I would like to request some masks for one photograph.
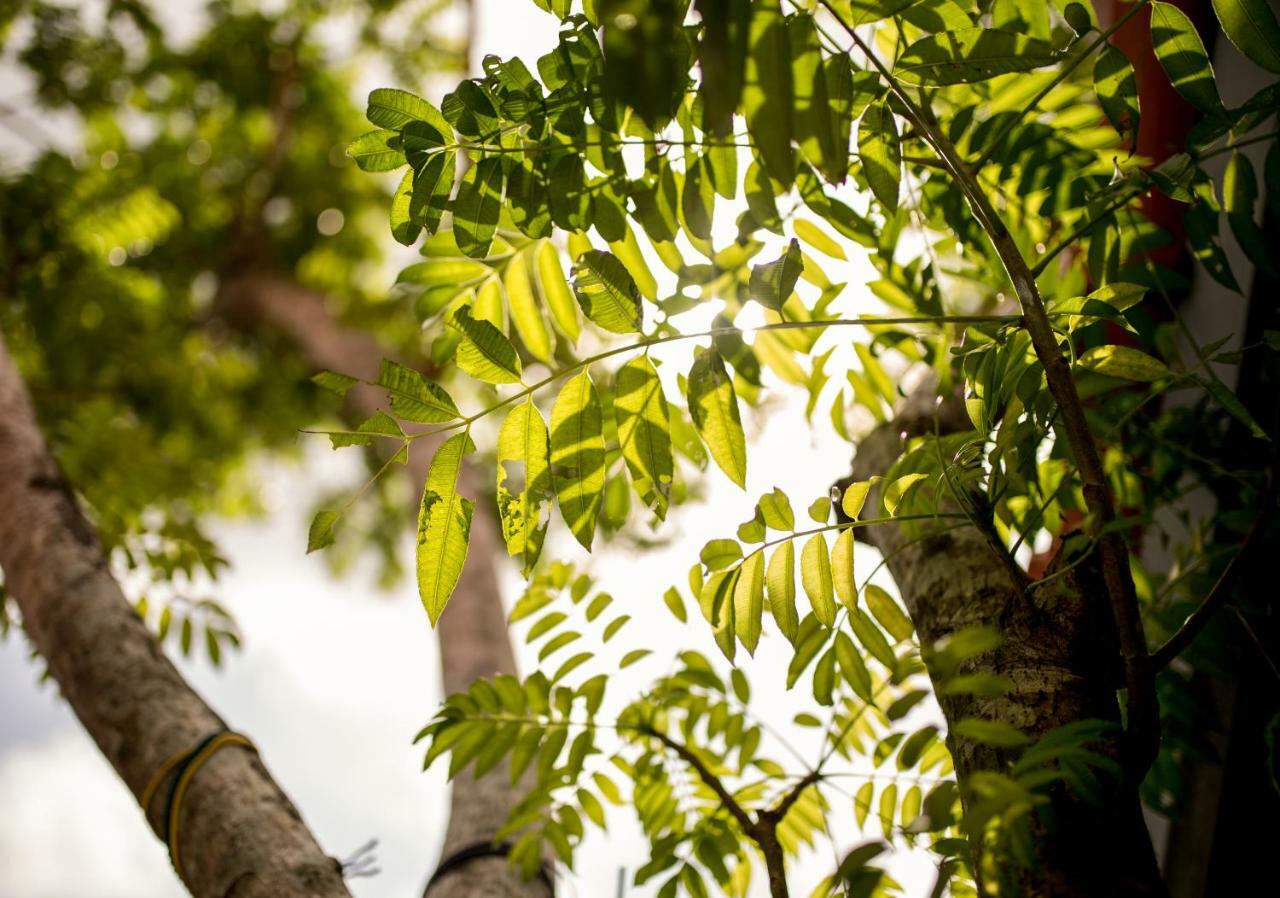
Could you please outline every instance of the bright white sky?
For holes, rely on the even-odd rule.
[[[305,555],[306,510],[317,483],[351,483],[355,460],[316,446],[302,466],[270,466],[266,472],[268,516],[259,521],[218,524],[215,535],[233,566],[215,591],[232,609],[247,637],[245,649],[216,672],[203,660],[177,662],[191,682],[232,725],[252,736],[273,773],[293,799],[327,851],[342,858],[376,836],[379,876],[350,882],[356,898],[405,898],[418,895],[438,856],[447,810],[447,788],[441,768],[421,774],[421,751],[409,741],[441,700],[436,642],[410,582],[388,595],[374,590],[368,570],[335,581],[320,558]],[[19,636],[0,645],[0,898],[164,898],[185,895],[130,796],[50,686],[37,685],[38,669]],[[656,654],[610,681],[615,697],[632,693],[666,669],[674,652],[691,646],[717,656],[701,621],[680,629],[661,607],[661,593],[673,582],[680,584],[706,538],[731,534],[763,492],[780,485],[791,495],[798,514],[848,468],[850,450],[824,420],[811,431],[795,401],[775,408],[765,422],[748,413],[746,423],[753,446],[745,494],[712,469],[707,503],[678,510],[662,531],[670,545],[642,556],[606,549],[589,560],[599,582],[635,620],[583,674],[610,670],[625,650],[644,645]],[[609,836],[591,835],[580,853],[578,870],[561,888],[562,895],[604,898],[615,895],[620,866],[630,875],[645,859],[644,845],[629,811],[612,811]],[[554,45],[556,24],[527,0],[482,0],[477,50],[533,60]],[[756,690],[752,705],[759,718],[783,725],[813,702],[802,690],[789,696],[782,688],[786,660],[778,635],[768,632],[748,670]],[[791,872],[796,894],[804,894],[836,861],[828,844]],[[855,306],[865,302],[869,266],[857,261],[825,266],[833,280],[854,284],[846,295]],[[914,895],[933,884],[931,864],[905,857],[893,870]],[[586,563],[587,555],[562,539],[547,550]],[[850,821],[850,803],[836,795],[835,819]],[[0,72],[0,96],[12,95],[12,72]],[[860,546],[859,568],[869,570],[875,554]],[[165,10],[171,18],[197,4],[186,0]],[[841,849],[862,839],[854,832],[840,832]],[[519,592],[514,570],[507,577],[508,600]],[[6,139],[1,148],[12,160],[23,152]],[[655,889],[626,887],[627,896],[651,895]],[[816,749],[801,737],[794,740],[807,757]],[[686,349],[670,349],[664,357],[676,361]],[[525,671],[535,659],[525,652]]]

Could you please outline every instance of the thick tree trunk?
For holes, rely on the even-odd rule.
[[[495,567],[496,560],[505,556],[490,502],[476,502],[467,560],[452,601],[438,623],[445,693],[463,691],[479,677],[516,672]],[[285,335],[314,368],[334,370],[373,381],[386,351],[368,334],[345,327],[330,314],[323,296],[284,278],[252,273],[224,286],[220,300],[226,316],[243,327],[268,327]],[[477,781],[466,773],[455,779],[443,854],[447,859],[460,850],[490,844],[515,803],[525,794],[524,784],[511,787],[505,765]],[[543,879],[523,881],[499,855],[469,859],[432,882],[427,891],[428,898],[547,898],[552,893]],[[349,414],[361,420],[386,407],[381,391],[359,386],[348,394]],[[417,491],[421,489],[435,445],[421,439],[412,445],[407,471]],[[464,467],[462,490],[471,497],[482,496],[474,469]]]
[[[186,683],[158,647],[112,577],[98,540],[51,458],[18,371],[0,339],[0,562],[8,589],[21,612],[23,627],[82,724],[134,795],[140,797],[155,772],[168,757],[188,751],[225,724]],[[323,898],[347,895],[339,862],[325,855],[293,806],[253,753],[239,746],[219,750],[194,776],[181,807],[179,843],[183,881],[197,898]],[[144,810],[154,831],[161,832],[165,801],[156,799]]]
[[[939,532],[915,544],[899,526],[881,525],[857,532],[884,553],[923,646],[928,647],[956,632],[971,627],[993,627],[1004,637],[1000,648],[969,661],[964,673],[994,673],[1008,678],[1014,687],[1002,697],[938,696],[948,723],[975,716],[1010,723],[1034,739],[1062,725],[1089,718],[1119,723],[1116,684],[1121,681],[1117,642],[1103,583],[1087,563],[1040,589],[1015,589],[1008,570],[975,527]],[[980,871],[985,878],[1003,881],[1000,893],[1022,896],[1144,896],[1165,894],[1134,789],[1114,783],[1103,806],[1092,806],[1063,787],[1052,792],[1033,829],[1035,864],[1030,870],[1002,862],[1000,869]],[[937,407],[931,383],[908,397],[895,420],[878,428],[858,446],[852,478],[859,481],[884,472],[902,450],[902,433],[912,436],[934,432],[936,416],[941,432],[958,432],[971,427],[958,401]],[[1005,771],[1017,753],[951,735],[948,739],[963,794],[977,771]],[[1119,741],[1096,748],[1119,760]]]

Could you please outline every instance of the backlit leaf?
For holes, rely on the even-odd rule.
[[[766,582],[771,611],[780,631],[791,642],[795,643],[798,627],[794,565],[794,546],[792,541],[788,540],[777,547],[769,561],[767,569]]]
[[[747,463],[745,441],[737,400],[732,381],[718,353],[712,349],[702,352],[695,360],[688,374],[688,399],[690,413],[694,424],[717,464],[734,483],[744,488]]]
[[[467,373],[490,384],[520,383],[522,367],[515,349],[503,334],[488,321],[473,318],[467,308],[457,309],[448,324],[464,338],[457,349],[458,366]]]
[[[1151,39],[1157,58],[1176,90],[1201,112],[1211,115],[1223,114],[1224,109],[1214,78],[1213,69],[1201,38],[1187,14],[1172,4],[1155,0],[1151,5]]]
[[[1028,71],[1055,63],[1062,57],[1047,42],[1008,31],[976,27],[926,36],[910,45],[901,56],[894,68],[894,75],[910,84],[943,85],[978,82],[1003,74]]]
[[[436,452],[427,476],[419,512],[416,561],[417,580],[420,596],[433,626],[437,623],[456,585],[466,558],[474,502],[458,494],[457,486],[464,457],[475,448],[468,434],[460,433],[446,440]]]
[[[552,409],[550,438],[552,475],[561,512],[573,535],[584,548],[590,550],[605,486],[605,448],[602,413],[599,397],[588,372],[584,370],[563,386]]]
[[[446,391],[436,383],[428,381],[418,372],[390,360],[383,359],[377,383],[387,390],[393,412],[402,419],[419,423],[441,423],[458,419],[460,413],[455,403]]]
[[[834,624],[836,611],[829,554],[824,536],[819,533],[811,537],[804,546],[801,557],[801,580],[816,617],[824,626],[829,627]]]
[[[647,356],[638,356],[619,369],[616,377],[614,406],[620,447],[638,493],[660,519],[665,517],[674,470],[669,423],[669,412],[658,374]]]
[[[642,312],[639,293],[634,280],[623,264],[612,254],[597,249],[582,253],[574,268],[574,289],[583,312],[592,322],[613,333],[640,333],[642,324]]]
[[[525,577],[529,576],[540,554],[548,522],[552,485],[549,457],[548,431],[540,413],[531,399],[517,405],[508,415],[500,430],[497,448],[497,501],[503,532],[509,555],[521,558]]]

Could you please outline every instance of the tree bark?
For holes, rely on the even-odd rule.
[[[900,526],[883,524],[857,531],[888,558],[888,565],[925,649],[961,630],[974,627],[992,627],[1002,635],[1001,647],[968,661],[962,672],[999,674],[1012,681],[1012,690],[997,698],[939,694],[938,699],[949,725],[970,716],[1010,723],[1035,740],[1057,727],[1083,719],[1104,720],[1117,724],[1117,737],[1107,744],[1091,746],[1119,762],[1121,751],[1116,684],[1122,681],[1120,656],[1106,588],[1095,565],[1083,564],[1044,588],[1015,589],[1006,567],[974,526],[935,533],[915,544]],[[1034,863],[1030,869],[1003,862],[997,870],[978,870],[983,877],[1000,881],[1000,893],[1022,896],[1152,896],[1165,894],[1135,789],[1114,783],[1102,808],[1090,804],[1064,787],[1053,789],[1033,826]],[[885,472],[902,450],[902,438],[935,432],[954,433],[972,428],[958,400],[936,405],[936,385],[930,381],[914,392],[902,405],[896,419],[875,429],[858,447],[852,478],[860,481]],[[1018,753],[951,735],[947,736],[963,795],[969,800],[968,784],[977,771],[1005,771]]]
[[[489,502],[478,501],[474,511],[467,559],[452,600],[437,624],[445,693],[463,691],[480,677],[517,673],[494,563],[506,554],[498,539],[499,529]],[[370,335],[344,326],[329,313],[325,297],[290,280],[269,274],[248,274],[224,286],[219,300],[224,314],[242,328],[268,327],[285,335],[313,368],[333,370],[374,381],[382,359],[390,354]],[[450,817],[442,853],[445,859],[463,848],[490,843],[529,783],[510,786],[505,763],[479,780],[464,772],[453,783]],[[542,879],[525,881],[500,857],[481,857],[467,861],[428,885],[428,898],[549,898],[551,891]],[[382,392],[360,385],[348,392],[348,414],[360,421],[387,407]],[[422,488],[436,441],[419,440],[411,444],[407,472],[417,491]],[[463,467],[462,491],[473,498],[482,495],[474,468]]]
[[[212,733],[225,728],[223,722],[187,684],[158,647],[112,577],[98,539],[51,458],[20,375],[0,338],[0,561],[9,591],[21,613],[23,627],[86,730],[134,795],[140,797],[156,770],[171,756],[188,751]],[[287,797],[268,774],[256,754],[241,747],[229,747],[215,753],[194,777],[181,807],[179,842],[183,882],[197,898],[323,898],[348,896],[339,862],[325,855]],[[161,835],[165,801],[156,799],[144,811],[154,831]]]

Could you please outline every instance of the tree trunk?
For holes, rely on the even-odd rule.
[[[480,677],[516,673],[495,566],[496,560],[505,557],[491,503],[478,501],[474,512],[467,560],[452,600],[437,625],[445,693],[463,691]],[[265,274],[251,274],[226,285],[219,300],[226,316],[244,328],[265,326],[283,333],[315,369],[329,369],[374,381],[382,358],[388,355],[372,336],[343,326],[328,311],[324,297],[289,280]],[[490,845],[512,807],[526,791],[527,782],[512,787],[505,763],[478,781],[465,772],[453,782],[450,817],[442,854],[445,859],[464,849]],[[508,867],[504,856],[481,856],[455,866],[428,885],[428,898],[549,898],[551,891],[543,879],[525,881]],[[387,405],[381,391],[359,385],[348,393],[348,413],[361,421]],[[407,470],[416,490],[421,490],[436,442],[421,439],[412,443]],[[475,469],[463,467],[462,491],[471,497],[481,496]]]
[[[133,794],[139,798],[166,758],[188,751],[225,724],[185,682],[161,651],[113,579],[96,536],[50,456],[21,377],[0,338],[0,562],[8,589],[21,613],[23,627],[82,724]],[[339,862],[325,855],[293,806],[253,752],[237,746],[220,749],[195,774],[180,809],[179,849],[182,879],[196,898],[335,898],[348,895]],[[161,835],[166,802],[154,799],[145,811],[152,828]]]
[[[1014,586],[1009,571],[975,527],[939,532],[914,544],[898,525],[878,525],[857,532],[884,554],[924,648],[966,628],[991,627],[1002,635],[1001,647],[968,661],[962,672],[1007,676],[1014,686],[999,698],[939,694],[938,699],[949,725],[969,716],[1001,721],[1017,727],[1033,739],[1073,721],[1092,719],[1120,723],[1115,684],[1122,681],[1117,641],[1104,586],[1097,571],[1085,563],[1044,588],[1025,591]],[[1165,895],[1135,789],[1114,783],[1102,807],[1091,805],[1064,787],[1054,789],[1032,828],[1034,864],[1027,869],[1002,860],[997,870],[978,868],[980,877],[1001,884],[1000,893],[1022,896],[1142,896]],[[942,433],[967,431],[971,426],[959,401],[935,406],[936,386],[928,382],[905,401],[896,419],[879,427],[858,446],[852,477],[860,481],[885,472],[902,449],[902,435],[915,436],[934,432],[935,420]],[[947,736],[962,793],[969,801],[969,782],[977,771],[1005,771],[1018,753],[952,735]],[[1121,750],[1118,739],[1094,748],[1118,761]]]

